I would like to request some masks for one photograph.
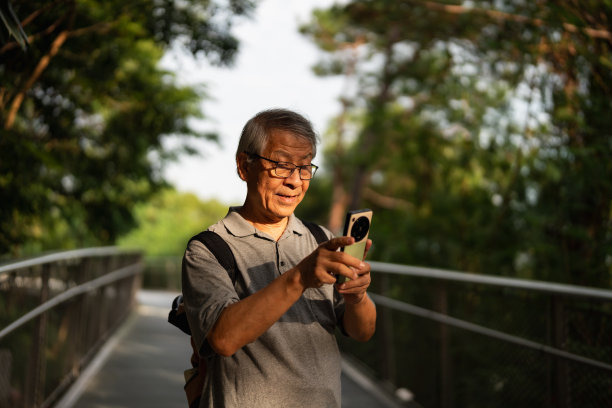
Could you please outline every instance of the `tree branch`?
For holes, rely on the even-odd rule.
[[[424,0],[407,0],[413,3],[418,3],[423,5],[431,10],[439,11],[452,14],[459,14],[478,13],[483,14],[496,20],[507,21],[511,21],[521,23],[530,23],[539,27],[543,27],[547,26],[547,22],[541,19],[535,18],[494,10],[490,10],[456,5],[442,4],[434,1]],[[584,33],[593,38],[603,39],[612,42],[612,33],[604,29],[598,29],[590,27],[581,27],[568,23],[561,23],[562,27],[567,31],[573,33]]]
[[[28,36],[28,40],[31,45],[37,39],[50,34],[58,28],[59,26],[67,17],[66,15],[62,15],[52,24],[43,31],[39,32],[39,33]],[[18,43],[15,41],[5,44],[0,50],[0,55],[18,46]]]
[[[25,97],[25,93],[29,90],[47,67],[52,59],[57,53],[68,37],[68,31],[65,30],[60,33],[53,42],[50,50],[46,55],[42,57],[32,74],[24,84],[19,92],[13,99],[4,127],[6,131],[13,126],[17,113]]]
[[[76,13],[76,5],[73,3],[69,13],[68,12],[69,18],[68,28],[60,32],[51,45],[49,52],[41,58],[30,77],[24,82],[19,91],[14,97],[8,112],[4,125],[4,129],[7,130],[11,129],[17,116],[17,113],[25,97],[26,92],[31,88],[41,75],[43,71],[47,68],[51,60],[57,53],[68,37],[69,29],[73,24]]]
[[[21,22],[22,26],[24,27],[26,26],[39,16],[48,10],[56,6],[57,4],[66,2],[70,1],[74,1],[72,0],[56,0],[52,2],[37,10],[33,12]]]
[[[0,112],[3,110],[4,106],[4,99],[7,92],[6,88],[2,87],[0,87]]]
[[[383,195],[379,193],[368,187],[365,187],[363,191],[363,196],[377,205],[383,208],[388,209],[402,209],[406,210],[415,208],[414,207],[413,203],[399,198]]]
[[[106,22],[101,22],[90,26],[77,29],[71,31],[67,29],[60,32],[53,42],[49,51],[46,55],[42,57],[31,75],[21,88],[19,92],[14,97],[4,125],[5,130],[9,130],[13,125],[20,107],[23,102],[26,93],[34,84],[38,80],[42,73],[48,66],[51,60],[58,52],[67,39],[71,37],[75,37],[97,31],[103,33],[109,31],[113,24]],[[69,20],[74,20],[74,8]]]
[[[83,27],[69,32],[68,35],[70,38],[88,34],[94,32],[101,33],[99,34],[104,34],[108,32],[115,25],[116,21],[112,22],[100,22],[87,27]]]

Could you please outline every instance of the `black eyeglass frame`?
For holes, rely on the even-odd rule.
[[[290,177],[296,169],[299,169],[298,174],[301,180],[311,180],[314,176],[316,172],[319,167],[315,164],[299,165],[299,166],[289,162],[280,161],[276,161],[259,155],[255,153],[246,152],[250,156],[251,156],[268,161],[275,164],[274,171],[274,175],[277,177],[283,178],[285,179]],[[278,168],[279,164],[281,165],[292,166],[290,172],[287,176],[283,176],[278,174]],[[301,170],[311,167],[311,171],[309,179],[302,177]]]

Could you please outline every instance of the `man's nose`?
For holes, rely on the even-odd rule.
[[[303,182],[303,181],[300,176],[300,169],[298,168],[294,168],[291,174],[285,179],[287,184],[294,185],[300,186]]]

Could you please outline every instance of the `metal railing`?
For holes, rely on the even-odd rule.
[[[121,251],[114,247],[103,247],[62,252],[0,266],[0,407],[42,407],[51,406],[73,381],[98,349],[131,311],[139,284],[139,275],[142,268],[140,253]]]
[[[379,314],[377,332],[369,343],[357,343],[340,338],[341,348],[360,360],[369,371],[391,390],[408,389],[397,395],[413,395],[417,402],[426,408],[501,407],[612,407],[612,290],[525,280],[376,262],[371,262],[374,279],[370,295],[376,303]],[[174,268],[163,281],[178,280]]]
[[[418,403],[428,408],[471,407],[595,407],[612,406],[612,290],[482,275],[427,268],[371,262],[374,279],[371,296],[379,312],[377,332],[372,341],[360,345],[340,339],[342,348],[361,360],[375,376],[393,390],[406,388]]]

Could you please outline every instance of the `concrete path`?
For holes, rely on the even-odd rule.
[[[175,293],[151,291],[140,291],[139,296],[139,305],[137,310],[109,341],[76,383],[58,404],[55,408],[186,408],[187,404],[183,389],[184,382],[182,373],[188,364],[190,356],[188,337],[166,322],[168,310]],[[367,378],[363,376],[344,360],[342,380],[342,408],[380,408],[399,407],[395,403],[379,391]]]

